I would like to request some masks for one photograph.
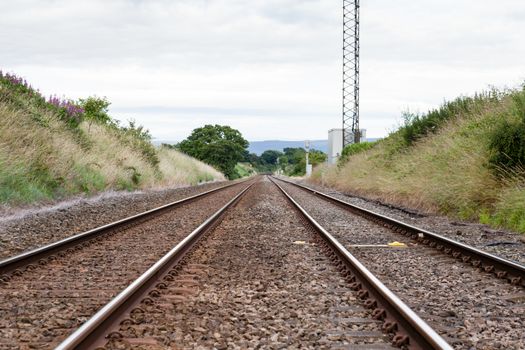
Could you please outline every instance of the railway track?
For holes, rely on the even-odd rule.
[[[392,237],[376,231],[380,226],[332,205],[289,183],[265,177],[249,183],[235,185],[210,195],[202,195],[173,210],[163,208],[144,221],[134,219],[132,224],[108,228],[110,232],[84,242],[65,255],[56,253],[54,258],[43,258],[44,266],[23,264],[11,269],[0,288],[0,349],[56,348],[60,349],[127,348],[166,349],[171,348],[288,348],[391,349],[395,347],[410,349],[451,349],[449,342],[456,348],[525,348],[522,336],[524,307],[520,299],[522,287],[494,277],[486,272],[448,268],[452,277],[471,275],[467,288],[486,287],[479,296],[468,296],[462,304],[443,291],[459,292],[464,280],[452,285],[445,281],[445,287],[425,282],[425,278],[441,280],[443,271],[431,267],[458,263],[455,259],[421,244],[414,244],[403,250],[375,246]],[[478,315],[469,320],[473,325],[485,316],[500,323],[490,334],[470,333],[467,323],[473,313],[462,313],[439,304],[446,298],[456,303],[455,308],[470,307]],[[454,316],[435,317],[435,310],[458,313]],[[417,260],[405,270],[402,256]],[[485,285],[487,277],[494,283],[489,288]],[[67,278],[52,280],[63,273]],[[476,305],[467,303],[480,297]],[[465,330],[465,337],[454,329]],[[433,251],[435,256],[429,258],[428,251]]]
[[[347,248],[437,331],[456,348],[467,349],[525,349],[525,336],[523,332],[525,324],[525,294],[523,288],[523,266],[429,232],[358,207],[306,187],[278,178],[280,184]],[[387,244],[396,240],[407,244],[401,248],[392,248]],[[437,242],[446,242],[439,248]]]
[[[209,191],[136,215],[5,260],[0,263],[0,349],[53,348],[154,263],[197,226],[236,194],[246,187],[247,183],[236,183]]]
[[[450,349],[449,345],[370,274],[328,233],[309,216],[290,198],[286,199],[276,186],[265,178],[245,190],[214,214],[61,344],[57,349],[79,349],[103,346],[110,349],[144,347],[153,349],[174,348],[289,348],[391,349],[393,345],[413,349]]]
[[[316,190],[287,180],[279,179],[279,180],[316,195],[325,200],[367,219],[380,224],[412,240],[435,249],[473,266],[482,269],[487,272],[492,273],[499,278],[508,280],[511,284],[525,286],[525,266],[516,262],[488,253],[484,251],[438,234],[403,222],[375,212],[362,208]]]

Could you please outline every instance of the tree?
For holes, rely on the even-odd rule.
[[[318,150],[312,149],[309,153],[309,161],[312,166],[315,166],[326,161],[327,157],[327,155],[323,152]]]
[[[250,153],[245,157],[245,161],[255,166],[260,163],[260,158],[254,153]]]
[[[244,139],[239,131],[228,126],[214,125],[206,125],[203,127],[194,129],[188,138],[179,143],[179,147],[181,151],[187,154],[214,166],[224,173],[230,179],[236,178],[235,166],[238,162],[243,160],[245,156],[245,150],[248,146],[248,141]]]
[[[277,163],[278,158],[283,154],[282,152],[275,150],[267,150],[263,152],[260,157],[263,162],[267,164],[274,165],[278,164]]]
[[[111,122],[111,118],[108,114],[108,111],[110,103],[106,98],[100,98],[93,96],[86,99],[80,99],[79,102],[80,106],[84,111],[84,118],[89,121],[90,125],[94,121],[103,124],[107,124]]]
[[[284,155],[279,158],[279,162],[284,172],[288,175],[304,175],[306,166],[306,153],[305,149],[301,148],[284,148]],[[315,166],[325,161],[327,157],[327,155],[321,151],[313,149],[309,150],[309,163]]]
[[[306,151],[302,148],[284,148],[284,153],[287,157],[290,164],[295,164],[299,163],[302,159],[304,159]]]

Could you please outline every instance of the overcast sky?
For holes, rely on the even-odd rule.
[[[285,140],[326,139],[328,129],[341,127],[342,49],[342,0],[92,0],[88,1],[56,0],[0,0],[0,69],[21,74],[46,94],[56,94],[76,98],[92,95],[105,96],[112,102],[111,114],[121,120],[133,118],[148,128],[158,140],[181,140],[195,128],[209,123],[226,124],[238,129],[250,140],[287,139]],[[361,125],[370,137],[383,137],[399,123],[401,112],[407,110],[422,112],[460,94],[470,94],[488,87],[516,87],[525,81],[525,0],[396,0],[361,0]]]

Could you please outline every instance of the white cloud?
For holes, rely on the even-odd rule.
[[[103,1],[26,0],[3,2],[0,20],[3,29],[0,33],[0,68],[21,74],[46,93],[59,93],[75,98],[91,95],[107,96],[113,103],[111,112],[120,119],[135,118],[159,138],[182,139],[194,128],[207,123],[232,124],[251,140],[272,139],[313,139],[326,137],[327,130],[341,125],[341,3],[333,0],[199,0]],[[525,48],[520,37],[525,29],[525,2],[514,0],[503,0],[497,3],[471,0],[415,1],[368,0],[361,5],[361,125],[368,129],[368,136],[383,136],[397,121],[401,111],[407,109],[424,111],[460,94],[469,94],[489,86],[515,86],[525,80]]]

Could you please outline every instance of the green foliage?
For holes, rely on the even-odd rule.
[[[251,164],[247,163],[237,163],[235,167],[236,176],[234,177],[239,178],[241,178],[250,176],[255,173],[255,172]]]
[[[342,162],[341,166],[321,168],[314,175],[313,180],[340,189],[389,202],[440,213],[467,220],[477,220],[485,224],[525,232],[525,86],[520,89],[484,92],[473,97],[461,97],[421,116],[405,114],[405,125],[377,143],[365,153],[356,145],[346,149],[344,154],[350,158],[349,162]]]
[[[144,159],[148,161],[155,169],[158,169],[159,159],[157,153],[157,151],[151,142],[152,137],[148,130],[141,126],[137,126],[135,121],[129,120],[127,126],[118,127],[118,122],[112,127],[117,129],[122,141],[137,150],[143,155]]]
[[[214,180],[214,177],[210,174],[206,172],[205,172],[197,175],[197,182],[193,184],[196,185],[200,183],[207,182]]]
[[[106,185],[105,179],[99,172],[88,166],[75,166],[75,175],[69,182],[60,177],[55,176],[47,166],[38,161],[28,165],[20,163],[8,165],[4,163],[0,167],[0,202],[8,202],[17,204],[30,203],[36,201],[55,198],[63,195],[67,191],[75,193],[79,191],[90,194],[103,190]]]
[[[178,144],[170,144],[162,143],[161,146],[163,148],[175,150],[179,150]]]
[[[477,94],[473,97],[459,97],[452,101],[448,101],[438,108],[430,111],[423,115],[414,114],[409,112],[403,113],[404,124],[396,133],[400,134],[406,146],[410,146],[414,142],[423,137],[438,130],[446,122],[461,115],[479,111],[479,107],[489,102],[496,102],[500,100],[503,94],[496,90],[492,90],[481,94]]]
[[[489,147],[492,152],[489,162],[499,172],[505,172],[510,168],[516,168],[516,167],[525,165],[525,122],[521,121],[515,121],[501,120],[489,138]]]
[[[106,186],[106,181],[104,177],[101,173],[90,166],[84,165],[78,165],[74,167],[76,176],[73,180],[74,187],[80,189],[83,193],[89,194],[104,190]]]
[[[243,161],[251,164],[254,166],[256,166],[260,161],[258,156],[254,153],[248,153],[248,151],[247,150]]]
[[[375,146],[377,142],[378,141],[372,142],[368,142],[363,142],[351,144],[346,146],[342,151],[341,157],[339,158],[338,165],[342,165],[347,162],[349,157],[355,154],[356,154],[369,150]]]
[[[181,151],[187,154],[205,162],[217,168],[222,172],[231,180],[236,176],[235,165],[245,157],[245,150],[248,146],[248,141],[244,139],[239,131],[228,126],[214,125],[206,125],[203,127],[194,129],[191,135],[186,139],[179,143],[179,147]]]
[[[493,130],[488,139],[488,144],[491,154],[489,161],[492,168],[499,174],[505,174],[514,169],[525,166],[525,90],[511,94],[513,105],[511,110],[512,114],[512,118],[502,118]]]
[[[126,166],[126,170],[129,170],[131,173],[130,179],[134,186],[138,186],[142,175],[140,173],[136,168],[132,166],[128,166],[127,168]]]
[[[312,149],[309,153],[309,163],[313,165],[314,166],[318,165],[326,161],[327,159],[327,155],[323,152],[318,150]]]
[[[90,122],[96,122],[102,124],[109,124],[112,120],[108,114],[108,110],[111,103],[105,98],[100,98],[93,96],[86,99],[80,99],[79,102],[80,107],[84,109],[84,119]]]
[[[480,223],[489,224],[498,227],[507,227],[515,230],[519,232],[525,233],[525,187],[521,184],[513,184],[511,189],[507,189],[502,192],[500,196],[500,200],[496,205],[492,213],[485,210],[479,216]]]
[[[261,154],[260,159],[263,163],[271,165],[276,165],[279,158],[279,157],[283,155],[283,153],[279,151],[275,150],[266,150]]]
[[[90,97],[76,101],[56,96],[45,97],[23,79],[13,74],[3,73],[0,69],[0,204],[19,205],[48,199],[52,200],[83,192],[90,194],[110,188],[133,190],[142,187],[188,184],[224,178],[216,170],[178,152],[155,148],[151,143],[151,134],[133,121],[123,126],[108,114],[109,102],[106,98]]]
[[[282,152],[275,150],[265,150],[259,157],[255,153],[247,154],[245,156],[245,161],[251,164],[255,168],[256,168],[259,173],[271,173],[275,171],[278,167],[278,162],[280,161],[283,154]]]
[[[19,204],[52,198],[59,188],[60,180],[53,177],[49,170],[45,165],[38,162],[29,165],[21,163],[9,164],[0,161],[0,202],[10,202]]]
[[[291,159],[293,166],[289,169],[285,170],[285,174],[292,176],[301,176],[305,175],[306,171],[306,151],[300,147],[299,151],[294,151]],[[323,152],[312,148],[309,152],[309,163],[314,167],[322,163],[327,160],[327,155]]]
[[[301,176],[305,174],[306,162],[306,151],[302,148],[284,148],[284,152],[272,151],[264,151],[272,155],[272,161],[273,159],[273,155],[278,155],[278,161],[276,161],[272,164],[261,162],[263,164],[258,166],[258,169],[266,167],[270,171],[275,171],[277,165],[286,175],[293,176]],[[327,160],[326,154],[313,148],[309,153],[309,163],[315,166]]]

